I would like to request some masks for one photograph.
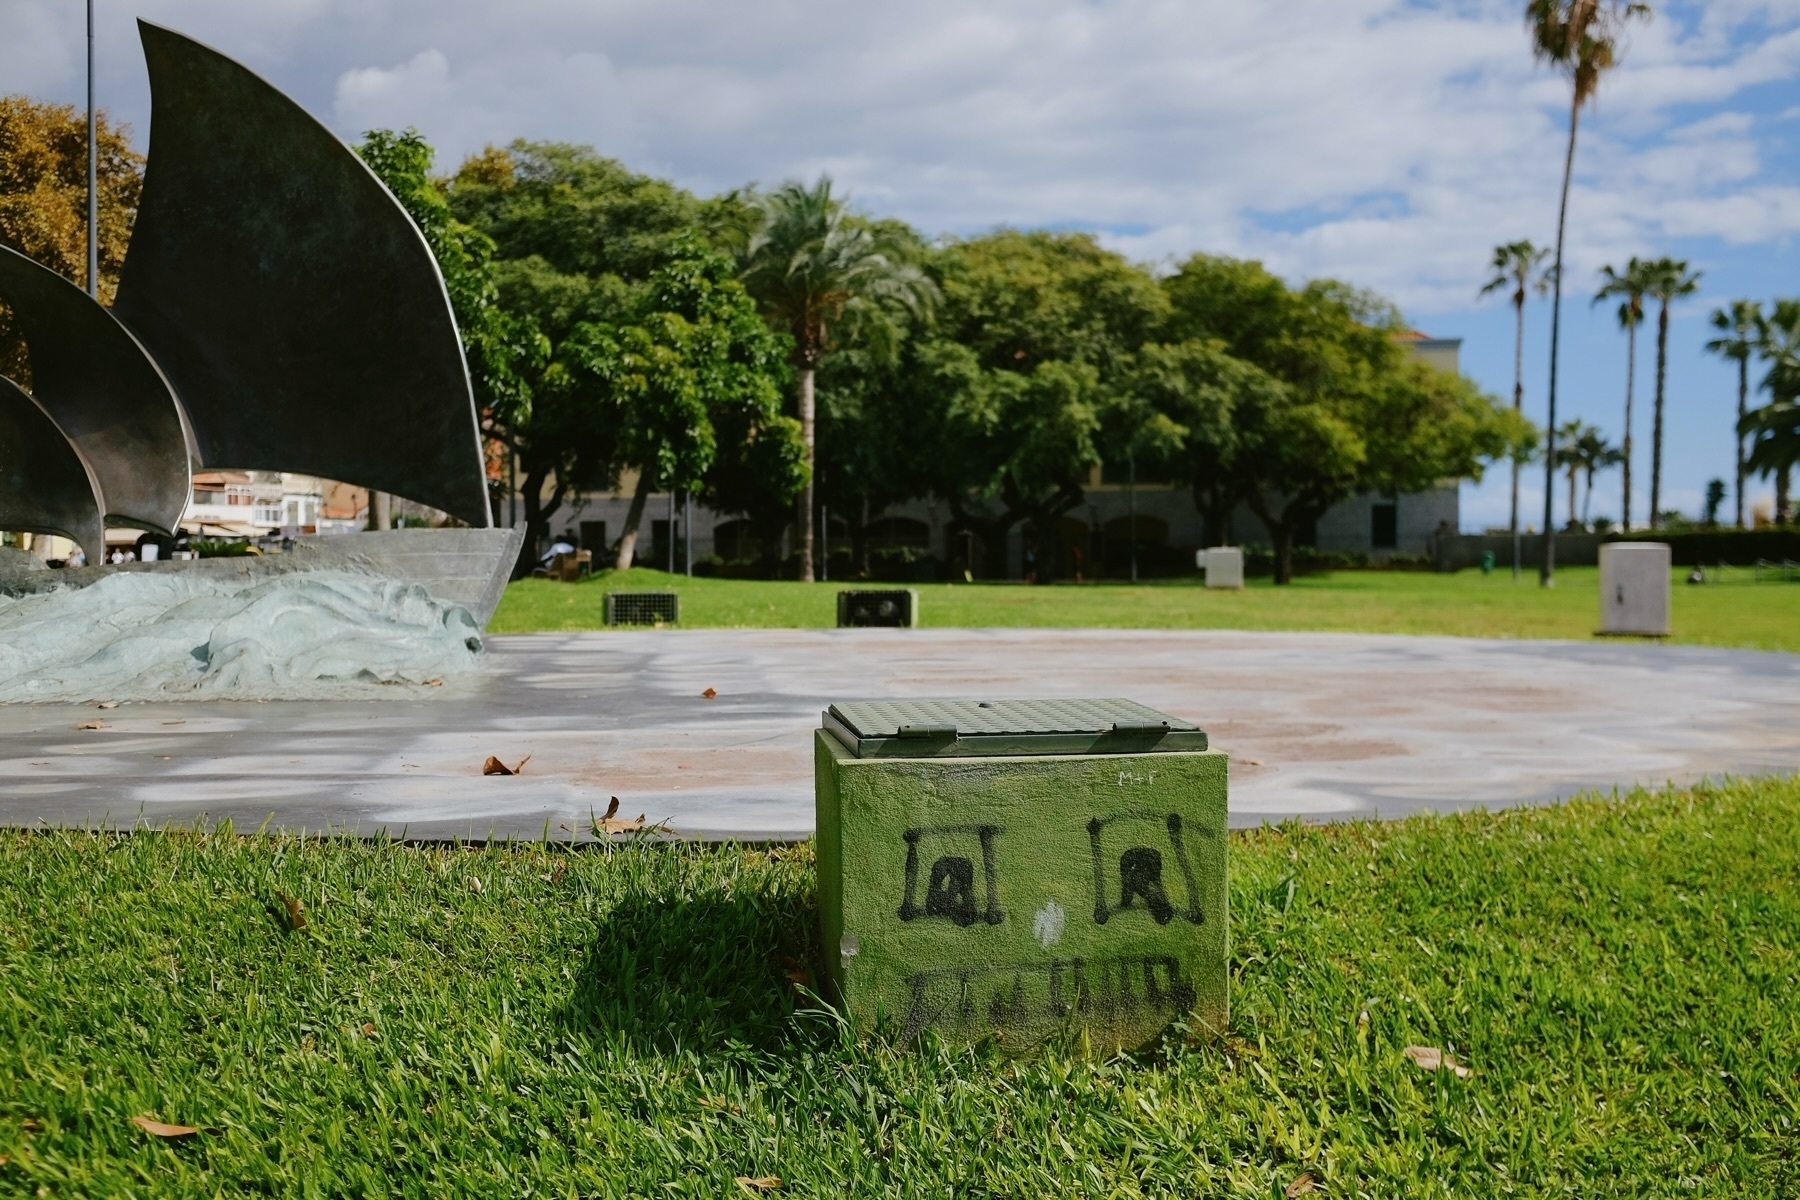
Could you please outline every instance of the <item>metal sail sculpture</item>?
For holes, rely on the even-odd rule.
[[[6,247],[0,245],[0,299],[10,308],[30,351],[32,395],[78,451],[94,475],[101,515],[110,523],[172,534],[188,500],[190,448],[176,401],[160,371],[136,340],[109,312],[63,276]],[[92,559],[99,561],[94,547],[84,545]]]
[[[91,561],[98,562],[105,546],[99,492],[92,473],[73,444],[31,397],[12,381],[0,375],[0,527],[61,535],[79,543]]]
[[[429,246],[399,203],[353,151],[294,102],[243,66],[183,35],[139,20],[152,90],[151,140],[140,206],[114,309],[166,374],[189,420],[202,465],[314,474],[399,495],[442,510],[475,527],[491,527],[476,411],[449,299]]]
[[[72,285],[10,250],[0,254],[0,297],[16,315],[32,360],[34,395],[0,378],[0,527],[72,536],[98,562],[106,523],[173,533],[190,490],[190,465],[311,474],[401,496],[443,510],[473,528],[408,530],[308,540],[316,561],[353,559],[360,567],[428,586],[432,594],[463,604],[485,625],[521,542],[522,531],[492,527],[475,405],[450,302],[429,245],[397,200],[353,151],[288,98],[244,67],[181,34],[139,21],[152,86],[152,133],[143,192],[115,306],[110,312]]]

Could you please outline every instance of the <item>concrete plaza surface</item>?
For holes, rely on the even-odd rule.
[[[610,799],[690,837],[792,838],[812,832],[811,732],[828,702],[889,697],[1128,697],[1199,723],[1231,757],[1230,807],[1235,826],[1294,816],[1322,820],[1545,802],[1585,789],[1800,769],[1800,656],[1643,643],[1518,641],[1304,633],[951,629],[804,631],[634,631],[492,637],[483,674],[430,691],[355,702],[224,702],[0,706],[0,822],[11,826],[162,823],[230,818],[238,825],[430,837],[584,837]],[[488,754],[526,769],[514,778],[480,774]]]

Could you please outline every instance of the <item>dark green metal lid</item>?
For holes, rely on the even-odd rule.
[[[908,700],[835,703],[823,714],[822,724],[859,758],[1126,753],[1206,750],[1208,736],[1195,725],[1123,698],[1046,700]]]

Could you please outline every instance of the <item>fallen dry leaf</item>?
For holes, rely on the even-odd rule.
[[[107,728],[104,722],[96,720],[96,721],[81,722],[76,727],[77,730],[99,730]]]
[[[154,1136],[165,1138],[176,1138],[190,1136],[199,1132],[199,1128],[176,1124],[169,1124],[157,1121],[145,1114],[139,1114],[131,1118],[132,1123]]]
[[[605,814],[596,823],[596,828],[608,835],[633,831],[642,829],[645,823],[645,814],[640,814],[635,820],[615,818],[621,803],[619,797],[612,796]]]
[[[95,707],[102,709],[112,709],[119,706],[119,701],[107,701],[97,703]]]
[[[489,755],[483,765],[482,772],[483,776],[511,776],[521,774],[524,766],[532,756],[528,754],[525,758],[520,760],[518,766],[509,768],[495,756]]]
[[[701,694],[703,698],[710,699],[716,698],[718,692],[713,687],[707,687]]]
[[[10,1157],[4,1154],[0,1154],[0,1166],[4,1166],[10,1161]]]
[[[443,686],[443,678],[433,678],[426,681],[426,686],[435,687],[439,687]]]
[[[762,1192],[775,1190],[781,1187],[781,1179],[777,1176],[770,1175],[757,1177],[741,1176],[736,1177],[737,1184],[747,1190]]]
[[[285,909],[290,929],[297,931],[307,927],[308,923],[301,901],[297,898],[282,893],[280,897]]]
[[[1459,1078],[1466,1078],[1472,1073],[1471,1069],[1456,1062],[1453,1057],[1438,1048],[1419,1046],[1407,1046],[1402,1053],[1420,1068],[1427,1071],[1446,1069],[1453,1071]]]
[[[373,1023],[367,1022],[360,1027],[361,1034],[366,1037],[371,1037],[376,1035],[376,1027]]]
[[[1287,1200],[1295,1200],[1296,1197],[1316,1191],[1317,1187],[1314,1177],[1311,1172],[1303,1172],[1286,1186],[1283,1190],[1283,1197]]]
[[[22,1120],[21,1125],[21,1129],[28,1132],[41,1131],[43,1127],[41,1122],[35,1119],[27,1118]]]

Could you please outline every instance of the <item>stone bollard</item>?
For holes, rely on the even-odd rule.
[[[1142,1045],[1180,1017],[1221,1029],[1227,1016],[1226,759],[1195,726],[1123,699],[1054,701],[914,701],[835,704],[816,735],[817,847],[823,944],[832,996],[860,1027],[911,1040],[929,1029],[955,1041],[996,1037],[1009,1050],[1021,1052],[1055,1037],[1081,1037],[1099,1054]]]
[[[1599,555],[1600,579],[1600,634],[1607,635],[1667,637],[1669,632],[1672,553],[1669,544],[1653,542],[1617,542],[1601,544]]]
[[[1244,585],[1243,553],[1240,547],[1217,547],[1201,552],[1204,556],[1203,565],[1206,574],[1205,585],[1208,589],[1219,588],[1242,589]]]

